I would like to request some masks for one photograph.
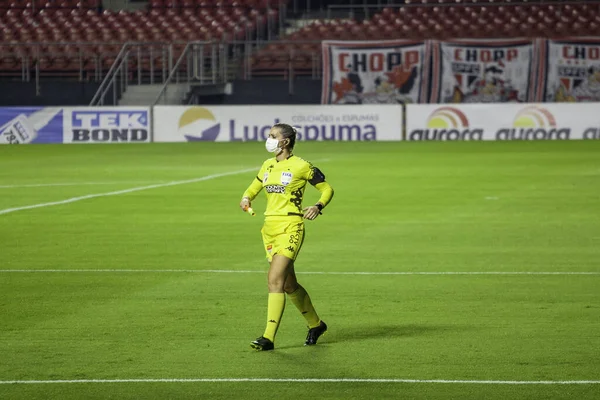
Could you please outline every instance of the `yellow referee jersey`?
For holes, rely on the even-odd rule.
[[[333,189],[325,180],[324,174],[310,163],[295,155],[291,155],[286,159],[278,162],[275,157],[265,160],[257,176],[244,193],[242,197],[248,197],[251,201],[255,199],[259,192],[264,188],[266,193],[267,201],[265,216],[303,216],[303,210],[302,202],[307,181],[315,187],[322,193],[319,202],[325,207],[333,197]]]

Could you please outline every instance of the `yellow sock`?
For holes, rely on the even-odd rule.
[[[303,287],[299,285],[297,290],[290,294],[287,295],[293,303],[298,309],[302,314],[306,320],[310,328],[314,328],[320,325],[320,320],[316,312],[312,303],[309,295]]]
[[[269,293],[268,298],[267,325],[263,337],[264,337],[274,342],[275,336],[277,332],[283,313],[285,306],[286,299],[284,293]]]

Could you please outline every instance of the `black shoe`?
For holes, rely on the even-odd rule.
[[[316,345],[319,338],[322,335],[327,331],[327,325],[322,321],[321,321],[319,326],[314,328],[309,329],[306,340],[304,345],[306,346],[311,345]]]
[[[251,342],[251,347],[256,350],[261,351],[262,351],[274,350],[274,343],[268,339],[262,336]]]

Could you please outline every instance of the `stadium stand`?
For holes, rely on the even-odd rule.
[[[252,62],[252,75],[269,75],[277,71],[283,75],[291,67],[297,75],[309,75],[315,72],[312,60],[319,59],[321,40],[370,40],[415,39],[483,38],[542,37],[588,36],[600,34],[600,3],[562,3],[558,2],[545,4],[538,2],[489,0],[484,6],[481,1],[459,0],[406,0],[409,6],[393,7],[386,7],[372,17],[361,21],[350,18],[325,21],[317,20],[293,33],[282,37],[280,42],[273,42],[257,53]]]
[[[233,1],[211,0],[151,0],[148,10],[122,11],[100,10],[99,0],[70,0],[44,1],[35,0],[31,1],[4,1],[0,3],[0,72],[17,75],[37,63],[46,72],[61,74],[78,74],[81,69],[90,73],[108,69],[125,42],[178,43],[179,52],[187,41],[210,40],[225,41],[253,39],[269,21],[273,21],[278,16],[277,3],[267,0]],[[144,69],[149,69],[149,62],[155,62],[154,69],[162,68],[161,46],[155,46],[156,61],[145,61]],[[138,67],[133,62],[130,69],[134,70]]]
[[[235,73],[241,72],[243,77],[262,76],[288,77],[302,75],[318,78],[321,72],[321,40],[366,40],[591,36],[600,34],[600,1],[454,0],[406,0],[401,4],[380,5],[381,1],[363,1],[361,6],[348,7],[344,1],[312,2],[316,17],[309,23],[307,19],[292,21],[310,14],[296,11],[297,1],[267,0],[148,0],[146,9],[114,11],[102,8],[101,0],[0,0],[0,76],[29,81],[33,75],[71,77],[81,81],[102,81],[127,42],[139,45],[128,50],[131,55],[127,62],[128,79],[141,81],[140,76],[151,77],[161,75],[161,83],[189,41],[211,41],[224,48],[218,59],[227,58]],[[216,69],[209,61],[203,60],[203,70]],[[287,17],[291,24],[282,23]],[[180,69],[186,74],[188,66]],[[327,14],[318,13],[326,8]]]

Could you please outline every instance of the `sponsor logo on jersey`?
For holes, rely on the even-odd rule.
[[[293,174],[290,172],[282,172],[281,177],[281,181],[282,185],[286,186],[290,184],[291,183]]]
[[[285,192],[285,186],[281,185],[267,185],[264,187],[267,193],[275,193],[284,194]]]

